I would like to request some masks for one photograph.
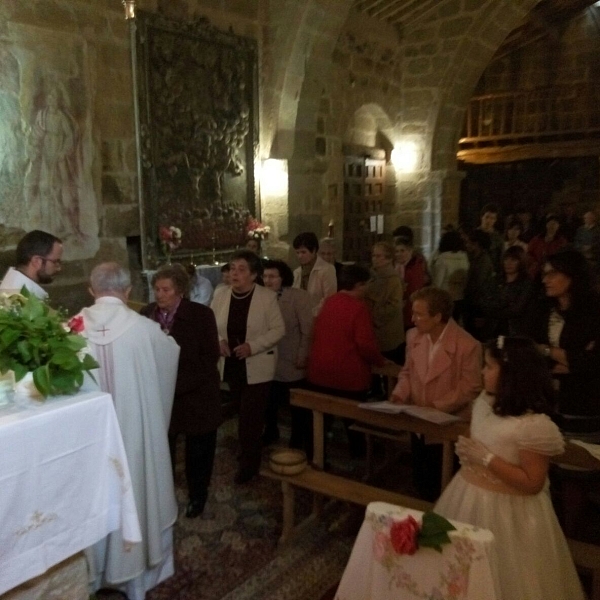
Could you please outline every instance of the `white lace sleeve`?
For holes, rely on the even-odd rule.
[[[547,415],[539,414],[533,414],[522,416],[517,438],[517,445],[520,450],[527,450],[541,454],[551,456],[562,454],[564,452],[565,444],[563,437],[558,428]]]

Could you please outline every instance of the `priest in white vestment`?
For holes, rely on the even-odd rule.
[[[178,509],[175,496],[167,433],[170,419],[178,365],[179,347],[174,340],[163,332],[158,324],[128,308],[126,302],[131,288],[129,273],[116,263],[103,263],[92,270],[90,291],[96,300],[94,305],[81,311],[85,336],[91,352],[101,366],[96,376],[102,390],[111,393],[122,434],[130,470],[135,500],[142,533],[142,543],[126,547],[119,531],[114,532],[90,549],[88,555],[95,587],[113,587],[125,592],[130,600],[143,600],[146,592],[174,573],[173,554],[173,526],[177,518]]]

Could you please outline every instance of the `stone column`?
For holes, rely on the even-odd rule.
[[[458,224],[458,211],[460,196],[460,183],[465,175],[457,171],[439,170],[429,172],[423,171],[411,174],[401,174],[396,177],[395,209],[392,229],[402,224],[413,228],[415,235],[415,245],[421,248],[428,257],[437,247],[443,226],[449,223]]]

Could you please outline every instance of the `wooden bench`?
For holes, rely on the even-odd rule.
[[[448,484],[452,476],[453,467],[454,443],[460,435],[469,435],[469,424],[463,421],[442,425],[433,423],[404,414],[387,414],[358,407],[357,402],[338,397],[302,389],[292,389],[290,399],[292,405],[312,410],[313,414],[314,463],[318,468],[322,469],[324,465],[324,437],[323,414],[329,414],[350,419],[361,425],[396,432],[412,432],[422,434],[433,440],[439,441],[443,447],[442,472],[441,480],[442,490]]]
[[[432,503],[398,493],[379,488],[346,478],[308,467],[302,473],[289,476],[277,474],[267,468],[261,469],[260,474],[266,477],[281,481],[283,497],[283,525],[280,543],[286,543],[299,527],[303,527],[318,515],[318,511],[314,511],[306,520],[295,526],[295,488],[302,488],[323,496],[365,506],[374,501],[381,501],[423,511],[432,510]]]
[[[315,466],[296,476],[283,476],[274,473],[267,468],[260,471],[263,476],[281,481],[284,500],[283,529],[280,541],[287,541],[294,529],[294,488],[303,488],[313,492],[320,498],[327,497],[350,502],[365,506],[370,502],[379,500],[425,511],[432,507],[431,503],[415,498],[328,473],[323,471],[324,461],[324,440],[323,417],[325,413],[354,420],[375,427],[385,427],[399,432],[412,431],[425,434],[441,441],[445,446],[445,456],[442,481],[444,485],[451,479],[452,470],[453,445],[459,434],[468,434],[468,424],[464,422],[441,426],[406,415],[390,415],[359,408],[356,402],[333,396],[301,389],[291,389],[291,404],[313,410],[314,455],[313,460]],[[321,503],[316,499],[312,514],[307,521],[319,515]],[[394,368],[392,375],[397,373],[397,368]]]

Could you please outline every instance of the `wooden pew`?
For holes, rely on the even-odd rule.
[[[277,474],[267,468],[261,469],[260,475],[281,481],[283,497],[283,523],[280,544],[288,541],[299,528],[303,528],[317,516],[319,510],[315,510],[306,520],[296,525],[295,520],[295,488],[303,488],[323,496],[366,506],[371,502],[378,501],[386,502],[423,511],[431,510],[433,504],[419,499],[382,489],[343,477],[317,470],[308,466],[302,473],[289,476]]]
[[[308,409],[313,411],[314,451],[313,463],[321,470],[324,466],[323,427],[323,414],[328,414],[351,419],[362,425],[397,432],[411,432],[423,434],[432,439],[441,442],[443,446],[442,481],[442,490],[449,482],[452,476],[454,444],[459,435],[469,435],[469,424],[465,422],[458,422],[442,425],[432,423],[404,414],[387,414],[360,408],[356,402],[333,396],[302,389],[291,389],[290,404]]]
[[[469,435],[469,424],[462,422],[438,425],[402,414],[392,415],[359,408],[357,403],[337,397],[301,389],[291,389],[291,405],[302,407],[313,411],[314,455],[314,468],[308,467],[302,474],[290,476],[278,475],[268,469],[261,469],[261,475],[281,481],[284,501],[284,522],[280,542],[286,542],[298,528],[310,522],[319,513],[316,511],[297,527],[294,521],[295,488],[303,488],[320,495],[366,506],[370,502],[379,500],[423,511],[431,510],[432,504],[418,499],[324,472],[323,417],[325,413],[354,420],[367,427],[381,428],[397,432],[411,432],[420,433],[441,441],[444,446],[444,455],[442,479],[442,490],[452,477],[453,445],[459,435]],[[588,543],[567,539],[576,567],[592,572],[592,600],[600,600],[600,547]],[[564,454],[552,458],[553,463],[585,469],[600,470],[600,462],[579,446],[567,442]],[[397,368],[393,365],[389,376],[394,378]]]
[[[323,414],[329,414],[358,421],[372,427],[386,428],[396,432],[412,431],[426,434],[444,443],[445,456],[442,481],[444,485],[451,479],[452,471],[453,443],[460,434],[468,434],[468,424],[463,422],[441,426],[406,415],[390,415],[359,408],[356,402],[329,395],[301,389],[291,389],[291,404],[313,410],[314,455],[313,460],[314,468],[310,467],[298,475],[288,476],[278,475],[267,468],[261,469],[261,475],[281,481],[284,505],[283,529],[280,541],[285,543],[296,529],[294,521],[295,488],[303,488],[322,496],[355,503],[364,506],[373,501],[383,501],[423,511],[432,509],[431,503],[415,498],[328,473],[324,471],[324,441]],[[312,520],[320,510],[320,503],[316,501],[312,515],[306,521]],[[302,523],[298,527],[306,525]]]

